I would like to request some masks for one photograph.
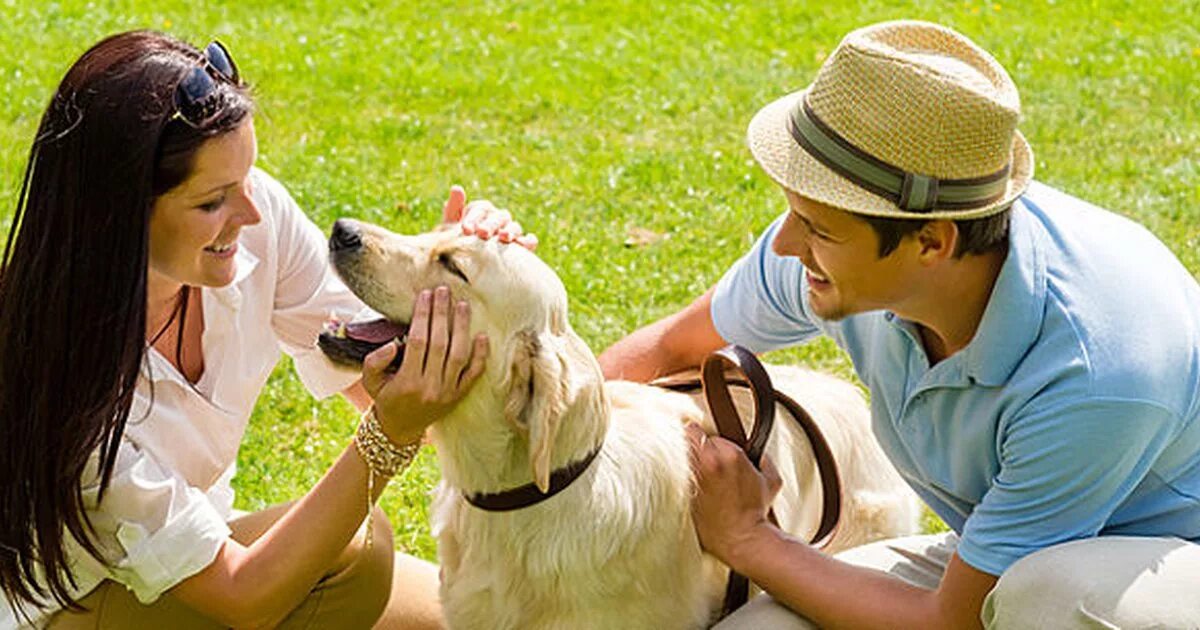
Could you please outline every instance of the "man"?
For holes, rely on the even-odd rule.
[[[600,356],[607,377],[642,380],[696,365],[711,351],[731,342],[762,352],[829,335],[848,353],[871,396],[875,434],[902,475],[955,532],[887,541],[827,557],[770,526],[763,514],[779,482],[758,473],[732,443],[690,431],[698,488],[693,508],[701,545],[769,592],[726,619],[720,628],[841,626],[846,627],[1200,627],[1200,396],[1200,287],[1171,253],[1147,231],[1124,219],[1032,181],[1033,155],[1017,128],[1020,100],[1010,77],[991,56],[955,31],[922,22],[890,22],[854,31],[830,56],[809,88],[764,106],[749,125],[748,143],[759,164],[784,190],[789,208],[715,286],[684,310],[627,336]]]

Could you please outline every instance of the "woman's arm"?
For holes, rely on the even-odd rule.
[[[213,561],[203,570],[175,586],[170,592],[186,604],[224,625],[240,628],[271,627],[279,622],[304,599],[352,539],[366,515],[367,466],[350,445],[316,486],[295,504],[265,533],[250,546],[244,546],[231,539],[227,540]],[[378,498],[388,480],[376,478],[371,503]]]
[[[343,397],[353,405],[360,413],[366,411],[372,403],[372,398],[363,385],[361,379],[341,392]]]
[[[314,488],[252,544],[245,546],[228,539],[209,566],[171,589],[171,593],[190,606],[226,625],[238,627],[266,627],[279,622],[306,597],[352,539],[367,513],[368,466],[350,445]],[[375,400],[376,414],[386,434],[398,445],[418,440],[428,425],[445,414],[483,371],[488,346],[482,335],[472,340],[468,332],[469,308],[465,302],[457,304],[452,315],[448,290],[440,289],[432,296],[427,290],[418,298],[404,360],[394,376],[383,372],[397,350],[392,343],[369,355],[364,363],[363,389]],[[377,499],[387,480],[376,476],[371,504]]]

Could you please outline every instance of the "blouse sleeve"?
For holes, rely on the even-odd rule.
[[[361,373],[336,366],[317,348],[317,339],[326,321],[332,316],[347,322],[361,315],[367,308],[337,277],[329,263],[327,241],[318,227],[306,216],[283,186],[264,172],[257,171],[255,196],[262,201],[262,211],[271,212],[276,231],[278,258],[277,280],[271,324],[285,353],[292,357],[298,374],[308,390],[319,399],[344,390],[360,378]]]
[[[94,529],[94,541],[100,552],[104,573],[131,590],[140,602],[149,604],[169,589],[211,564],[232,531],[202,490],[189,484],[127,438],[121,442],[112,476],[103,497],[97,506],[99,483],[95,480],[83,487],[86,513]],[[93,456],[91,478],[95,479],[97,457]],[[71,554],[78,558],[88,554]]]

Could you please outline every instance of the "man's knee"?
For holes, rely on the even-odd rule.
[[[1059,547],[1052,547],[1026,556],[1009,567],[1000,577],[995,586],[986,598],[982,610],[982,622],[986,628],[1045,627],[1062,626],[1052,623],[1054,619],[1039,620],[1044,615],[1051,614],[1056,616],[1065,612],[1057,607],[1066,608],[1067,600],[1073,598],[1070,592],[1078,589],[1077,585],[1069,584],[1074,576],[1062,571],[1063,567],[1058,564],[1060,554]]]
[[[755,597],[716,625],[712,630],[746,630],[762,628],[771,628],[777,630],[814,630],[817,626],[773,599],[770,595],[764,593]]]
[[[1003,573],[982,607],[982,621],[987,628],[1052,627],[1056,628],[1125,627],[1139,620],[1159,623],[1161,627],[1185,627],[1175,625],[1186,620],[1196,620],[1200,608],[1187,593],[1200,575],[1200,547],[1177,539],[1118,537],[1101,537],[1065,543],[1041,550],[1019,560]]]

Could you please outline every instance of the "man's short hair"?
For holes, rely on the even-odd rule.
[[[1007,244],[1011,212],[1011,206],[996,213],[982,218],[954,220],[959,232],[959,239],[953,257],[960,258],[969,254],[982,254],[1003,249]],[[930,220],[896,219],[859,214],[858,216],[867,222],[879,237],[878,258],[884,258],[896,249],[903,238],[919,231]]]

